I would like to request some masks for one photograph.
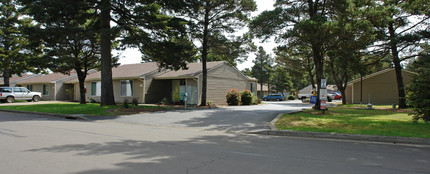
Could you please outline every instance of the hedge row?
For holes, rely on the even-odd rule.
[[[228,105],[240,105],[238,104],[247,105],[253,105],[257,104],[258,100],[258,99],[252,92],[248,90],[243,90],[245,91],[241,92],[239,90],[232,88],[234,89],[230,89],[226,94],[226,98]]]

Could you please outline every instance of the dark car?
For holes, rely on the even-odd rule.
[[[268,101],[270,100],[281,101],[285,100],[285,96],[281,93],[273,93],[275,94],[270,94],[266,96],[263,97],[263,100]]]

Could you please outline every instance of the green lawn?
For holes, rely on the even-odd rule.
[[[99,104],[93,103],[84,104],[72,103],[63,103],[59,104],[44,104],[32,105],[10,106],[0,106],[0,109],[11,110],[27,111],[47,113],[68,114],[74,114],[97,115],[116,115],[131,114],[141,112],[151,112],[161,110],[169,110],[174,108],[167,107],[147,106],[130,107],[131,108],[121,108],[122,105],[112,106],[105,106],[101,107]]]
[[[307,110],[298,113],[290,114],[284,114],[275,124],[279,130],[285,130],[307,131],[318,132],[342,133],[359,134],[392,136],[413,137],[419,137],[430,138],[430,123],[426,123],[422,121],[414,123],[411,115],[407,115],[412,111],[408,110],[389,109],[389,106],[375,107],[380,109],[370,110],[355,108],[348,108],[344,106],[340,107],[331,107],[323,116],[321,111]]]

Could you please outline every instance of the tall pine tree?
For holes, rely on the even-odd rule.
[[[17,2],[14,0],[2,0],[0,6],[0,71],[4,80],[4,85],[9,87],[10,83],[10,77],[15,74],[19,75],[28,71],[34,71],[35,69],[37,60],[33,60],[38,58],[38,54],[40,54],[40,46],[37,41],[38,40],[34,41],[29,38],[27,31],[33,27],[31,19],[27,17],[23,16],[17,7]]]

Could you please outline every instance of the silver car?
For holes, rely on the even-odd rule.
[[[0,87],[0,100],[3,102],[11,103],[16,100],[26,100],[30,102],[32,101],[37,102],[39,101],[42,96],[43,95],[39,92],[33,92],[24,87]]]

